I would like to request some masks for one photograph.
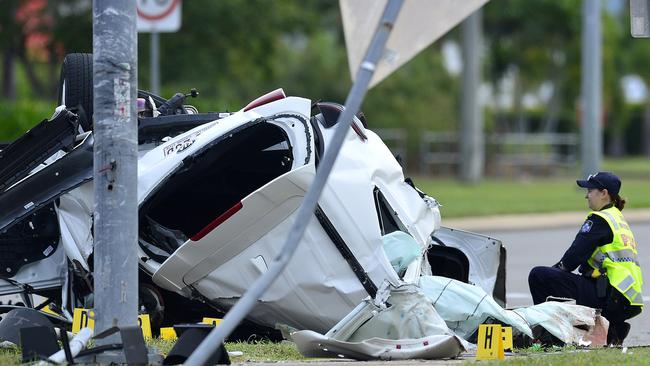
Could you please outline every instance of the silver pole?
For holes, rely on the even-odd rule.
[[[468,182],[476,182],[482,179],[484,162],[484,146],[483,121],[480,103],[478,99],[478,92],[481,77],[480,72],[482,13],[480,8],[462,22],[461,29],[463,65],[462,88],[460,137],[459,142],[461,155],[460,166],[461,180]]]
[[[217,348],[234,329],[245,317],[255,305],[257,301],[285,268],[292,256],[302,237],[309,222],[313,218],[317,203],[346,135],[350,129],[350,125],[364,98],[378,62],[381,58],[384,47],[404,0],[388,0],[379,24],[371,43],[356,75],[356,79],[347,97],[344,110],[338,118],[336,130],[329,147],[320,164],[316,176],[299,209],[294,223],[283,248],[270,265],[268,271],[257,280],[253,284],[243,296],[225,316],[222,323],[214,329],[210,333],[187,360],[185,365],[192,366],[205,365]]]
[[[138,305],[138,267],[136,247],[137,233],[137,122],[136,116],[137,62],[136,1],[128,0],[94,0],[93,5],[94,162],[94,291],[95,331],[100,332],[114,326],[137,325]],[[118,341],[117,335],[100,340],[106,343]]]
[[[150,38],[150,55],[151,69],[150,73],[151,81],[151,90],[155,95],[160,95],[160,56],[159,47],[160,41],[159,32],[153,31]]]
[[[600,0],[583,0],[582,67],[582,97],[581,146],[582,172],[583,177],[599,171],[602,161],[602,133],[601,129],[602,81],[601,40]]]

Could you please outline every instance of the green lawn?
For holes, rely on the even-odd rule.
[[[292,360],[293,361],[302,361],[307,359],[301,356],[294,344],[290,342],[270,343],[272,342],[256,342],[252,343],[236,342],[229,342],[225,344],[228,351],[240,351],[244,355],[231,357],[231,363],[264,362],[272,362]],[[4,366],[15,365],[19,365],[21,360],[21,354],[19,348],[8,348],[6,349],[0,349],[0,365]],[[148,345],[156,348],[161,354],[166,355],[174,345],[175,341],[167,341],[159,339],[148,341]]]
[[[547,352],[540,351],[532,352],[525,350],[517,350],[514,355],[505,357],[507,364],[511,366],[537,366],[558,365],[587,366],[610,365],[650,365],[650,348],[643,347],[626,349],[624,353],[621,348],[612,348],[577,350],[573,347]],[[257,343],[226,343],[227,351],[242,351],[244,355],[230,358],[233,363],[275,362],[298,361],[315,361],[315,359],[305,359],[298,353],[294,344],[289,342],[276,343],[261,342]],[[20,352],[15,348],[9,349],[0,349],[0,365],[20,365]],[[172,342],[158,341],[150,342],[164,354],[171,348]],[[502,364],[504,361],[481,361],[480,365],[491,365]],[[475,365],[476,361],[469,356],[463,365]]]
[[[566,177],[560,178],[531,178],[516,180],[487,179],[477,184],[467,184],[451,179],[438,179],[426,177],[414,177],[415,184],[422,190],[439,201],[442,205],[441,212],[444,217],[482,216],[487,215],[567,211],[587,211],[584,189],[580,189],[575,183],[576,177]],[[626,208],[650,208],[650,196],[647,192],[650,188],[650,160],[631,159],[625,161],[625,167],[629,169],[619,174],[623,182],[621,194],[627,201]],[[608,162],[605,167],[612,163]]]
[[[569,365],[573,366],[626,365],[632,365],[636,366],[645,365],[650,365],[650,348],[628,348],[624,354],[621,348],[603,348],[605,349],[582,350],[566,350],[562,352],[546,353],[532,353],[527,356],[507,358],[507,365],[512,366],[551,366],[556,365],[560,366]],[[488,362],[481,362],[480,365],[492,365],[503,364],[503,361],[492,361]],[[465,365],[476,364],[475,362],[466,362]]]

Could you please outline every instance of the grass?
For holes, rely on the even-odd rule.
[[[531,178],[515,180],[511,179],[487,179],[479,183],[473,184],[462,183],[452,179],[439,179],[427,177],[414,177],[415,184],[422,190],[439,201],[442,205],[441,212],[444,217],[482,216],[486,215],[573,211],[588,211],[584,197],[585,191],[576,186],[574,177]],[[626,208],[650,208],[650,197],[647,193],[650,186],[650,159],[627,159],[620,162],[606,160],[605,168],[622,165],[623,169],[609,169],[618,173],[623,182],[621,195],[627,199]]]
[[[233,363],[251,362],[273,362],[283,360],[306,360],[298,351],[294,344],[290,342],[286,342],[274,343],[265,341],[247,343],[245,342],[226,342],[226,349],[229,351],[239,351],[244,354],[241,356],[234,356],[230,357]],[[148,342],[149,345],[154,347],[164,355],[168,354],[176,341],[172,341],[159,339],[155,339]]]
[[[585,349],[577,349],[573,347],[567,347],[561,348],[557,347],[545,350],[530,349],[516,350],[513,356],[507,356],[505,362],[511,366],[536,366],[559,365],[587,366],[610,365],[650,365],[650,348],[643,347],[629,348],[624,352],[619,348]],[[299,354],[294,344],[289,342],[276,343],[264,342],[254,343],[226,343],[227,351],[243,351],[243,356],[231,357],[231,363],[236,364],[258,362],[306,361],[314,361],[314,359],[306,359]],[[21,358],[19,349],[15,348],[0,349],[0,365],[19,365]],[[161,353],[166,354],[173,345],[173,341],[163,341],[158,339],[149,342],[150,346],[156,347]],[[501,364],[505,361],[481,361],[480,365],[492,365]],[[463,364],[465,365],[476,364],[476,361],[469,356]]]
[[[290,342],[273,343],[263,341],[250,343],[240,342],[229,342],[225,344],[228,351],[241,351],[243,355],[230,357],[232,363],[257,362],[298,361],[308,360],[301,356],[294,344]],[[19,348],[12,348],[0,349],[0,365],[6,366],[15,365],[19,365],[21,360],[21,352]],[[155,339],[147,342],[149,346],[156,348],[161,353],[164,355],[168,354],[175,342],[161,339]]]
[[[19,365],[21,360],[21,354],[19,349],[15,348],[0,348],[0,365]]]
[[[511,357],[506,359],[509,366],[542,366],[561,365],[584,366],[613,365],[650,365],[650,348],[638,347],[640,348],[628,348],[624,354],[621,348],[611,348],[580,350],[563,350],[558,352],[548,353],[544,353],[538,352],[526,354],[521,354],[523,357]],[[491,365],[502,364],[504,361],[491,361],[487,362],[481,362],[481,365]],[[464,365],[475,364],[475,362],[464,362]]]

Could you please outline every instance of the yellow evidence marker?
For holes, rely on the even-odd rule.
[[[161,327],[160,330],[160,335],[161,339],[166,340],[173,340],[177,339],[177,336],[175,331],[173,327]]]
[[[83,328],[88,327],[94,330],[94,311],[91,309],[75,308],[73,314],[72,333],[76,334]],[[143,333],[143,337],[146,339],[152,339],[152,332],[150,320],[150,316],[148,314],[138,315],[138,323]]]
[[[138,316],[138,323],[142,331],[144,339],[153,339],[152,332],[150,318],[149,314],[142,314]]]
[[[502,335],[503,349],[512,351],[513,349],[512,328],[513,327],[510,327],[502,326]]]
[[[201,324],[205,324],[212,325],[216,327],[218,325],[222,322],[222,319],[218,318],[212,318],[204,317],[202,320]]]
[[[496,324],[480,324],[478,332],[476,360],[501,360],[505,359],[504,353],[502,329],[501,325]]]
[[[94,313],[91,309],[75,308],[73,312],[73,316],[72,333],[76,334],[83,328],[88,327],[94,330]]]

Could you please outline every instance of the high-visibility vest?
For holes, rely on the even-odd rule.
[[[592,276],[596,277],[603,273],[607,275],[610,285],[615,288],[628,299],[631,305],[643,306],[642,286],[643,282],[641,269],[637,257],[637,245],[632,232],[628,224],[625,220],[620,210],[615,207],[611,207],[600,211],[592,211],[589,215],[594,214],[600,216],[607,222],[611,229],[613,234],[613,242],[597,247],[588,260],[588,264],[595,270]]]

